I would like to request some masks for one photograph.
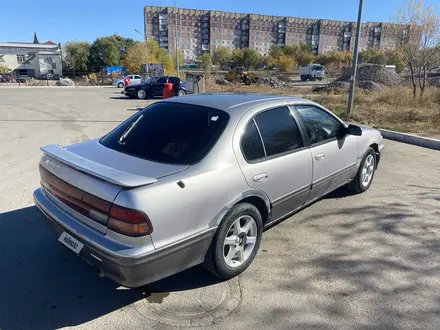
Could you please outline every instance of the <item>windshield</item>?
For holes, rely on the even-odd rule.
[[[324,67],[322,66],[314,66],[314,70],[317,71],[323,71],[324,69]]]
[[[161,163],[189,165],[200,161],[214,145],[222,133],[229,119],[229,115],[220,110],[187,104],[160,102],[149,106],[127,120],[100,140],[101,144],[111,149],[137,157]]]

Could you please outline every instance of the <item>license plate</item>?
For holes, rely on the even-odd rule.
[[[79,241],[78,240],[67,233],[65,232],[64,231],[58,239],[59,242],[77,254],[79,254],[82,249],[84,246],[84,244]]]

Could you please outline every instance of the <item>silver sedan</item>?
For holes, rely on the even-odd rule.
[[[64,147],[53,145],[42,147],[43,154],[39,165],[42,187],[33,192],[35,203],[46,216],[48,222],[57,234],[59,242],[118,283],[130,287],[138,287],[202,263],[212,272],[221,278],[231,278],[243,272],[255,258],[262,238],[264,228],[282,220],[339,187],[346,185],[358,194],[370,188],[383,148],[382,137],[377,130],[346,124],[319,104],[302,98],[247,94],[218,94],[214,95],[198,95],[168,99],[151,105],[131,117],[102,138]]]

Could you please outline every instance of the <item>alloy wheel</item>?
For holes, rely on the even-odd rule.
[[[257,225],[255,221],[251,216],[246,215],[238,218],[232,223],[224,240],[223,255],[225,263],[232,268],[238,267],[248,260],[254,249],[257,241]]]
[[[375,161],[374,156],[371,154],[366,157],[362,170],[361,175],[361,182],[364,187],[367,187],[370,183],[373,176],[374,171]]]

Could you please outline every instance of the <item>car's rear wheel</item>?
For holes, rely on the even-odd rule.
[[[185,96],[187,94],[186,90],[182,89],[179,89],[178,92],[178,94],[176,95],[181,96]]]
[[[369,148],[365,154],[363,158],[358,171],[355,178],[348,184],[348,188],[353,191],[357,193],[361,193],[366,191],[370,187],[373,180],[374,175],[376,167],[376,154],[373,148]]]
[[[117,86],[119,87],[117,88],[123,88],[124,87],[124,83],[120,82],[119,82]]]
[[[141,89],[140,88],[137,92],[137,97],[140,99],[145,99],[147,96],[147,94],[145,90]]]
[[[214,274],[222,278],[228,279],[236,276],[243,272],[252,262],[256,255],[261,241],[263,226],[262,219],[260,214],[256,207],[248,203],[242,203],[236,205],[230,209],[220,224],[205,258],[205,267]]]

